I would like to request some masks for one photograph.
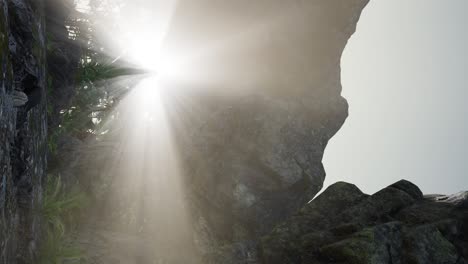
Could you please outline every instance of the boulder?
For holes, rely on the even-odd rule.
[[[354,186],[340,182],[332,185],[325,191],[288,220],[278,226],[261,240],[258,247],[259,263],[377,263],[381,264],[410,263],[467,263],[468,257],[467,251],[468,239],[467,227],[468,209],[462,206],[467,198],[463,193],[449,196],[424,197],[418,187],[407,181],[399,181],[370,196],[362,194],[355,196],[344,194],[343,186]],[[322,213],[322,208],[326,208],[330,213]]]

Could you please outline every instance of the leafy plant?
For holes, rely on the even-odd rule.
[[[83,259],[81,250],[68,240],[66,231],[67,217],[71,218],[72,214],[85,207],[87,203],[87,198],[85,194],[79,191],[66,191],[60,177],[55,177],[49,175],[46,183],[42,206],[40,212],[46,225],[46,240],[42,243],[38,258],[40,264],[57,264],[61,263],[65,260],[78,260]]]
[[[120,76],[136,74],[140,73],[144,73],[143,71],[136,69],[128,68],[124,67],[120,67],[110,63],[103,63],[87,58],[86,61],[83,61],[79,68],[78,81],[83,84],[93,83],[93,82],[115,78]]]
[[[47,180],[43,201],[41,212],[41,214],[48,225],[55,230],[59,230],[63,234],[65,230],[64,229],[63,219],[72,212],[85,207],[87,199],[85,194],[78,191],[74,191],[66,192],[63,187],[61,177],[57,177],[49,176]]]
[[[40,252],[38,260],[38,264],[61,264],[65,261],[81,261],[85,259],[81,250],[75,245],[71,241],[67,241],[64,237],[59,231],[55,230],[47,230],[47,236],[46,241],[43,242]]]
[[[59,128],[53,132],[52,140],[59,137],[63,133],[70,134],[79,138],[83,138],[90,134],[95,133],[99,123],[105,118],[115,104],[125,93],[108,92],[112,89],[106,81],[120,76],[145,73],[143,71],[136,69],[121,67],[108,63],[98,62],[94,59],[88,58],[84,58],[80,65],[76,79],[77,83],[77,87],[71,105],[68,109],[61,110],[61,122]],[[52,154],[54,154],[55,149],[53,144],[49,144]]]

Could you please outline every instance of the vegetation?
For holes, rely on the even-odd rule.
[[[80,53],[76,58],[76,68],[70,67],[66,69],[72,73],[54,72],[50,70],[61,71],[60,67],[50,67],[48,77],[48,109],[49,120],[54,120],[53,125],[49,126],[48,137],[49,161],[49,171],[57,170],[51,160],[60,159],[59,152],[58,140],[65,135],[81,139],[97,133],[99,125],[126,90],[119,91],[111,90],[112,84],[111,80],[120,76],[144,73],[135,69],[123,67],[102,53],[102,45],[96,41],[93,22],[89,19],[88,15],[105,18],[105,14],[96,16],[96,12],[104,12],[111,9],[101,7],[105,1],[90,0],[91,14],[79,13],[74,13],[77,17],[73,17],[66,21],[69,41],[79,46]],[[73,226],[77,224],[76,219],[80,212],[87,204],[87,196],[77,188],[70,191],[69,186],[62,181],[61,177],[54,175],[49,175],[44,188],[43,201],[39,210],[44,222],[44,239],[41,244],[38,259],[38,264],[57,264],[66,261],[80,261],[84,259],[82,252],[76,245],[72,236]],[[59,57],[69,57],[65,51],[61,50],[62,40],[65,36],[55,36],[53,31],[47,33],[47,49],[49,56],[57,51]],[[53,95],[58,93],[71,100],[62,105],[54,101]],[[65,89],[59,86],[64,83],[75,83],[72,89]]]
[[[69,238],[69,234],[66,229],[67,223],[70,223],[74,216],[78,214],[79,210],[85,207],[87,203],[87,199],[85,194],[77,190],[66,191],[60,177],[56,177],[49,175],[46,183],[42,206],[41,205],[40,212],[46,225],[46,238],[41,245],[38,259],[40,264],[56,264],[61,263],[65,260],[80,260],[84,259],[81,251],[77,246],[73,244]]]
[[[65,261],[79,261],[81,262],[86,261],[84,255],[80,249],[70,240],[67,240],[63,235],[56,231],[49,230],[47,233],[47,237],[44,243],[41,247],[39,254],[38,263],[41,264],[61,264]]]
[[[109,92],[110,80],[120,76],[142,73],[141,71],[126,67],[120,65],[104,53],[105,45],[96,38],[99,22],[109,17],[109,12],[120,5],[119,0],[111,1],[89,0],[89,10],[82,12],[72,12],[64,23],[68,31],[66,36],[56,36],[53,31],[47,33],[47,49],[49,54],[59,53],[58,57],[69,57],[66,51],[61,51],[62,43],[64,37],[78,48],[76,52],[80,59],[76,61],[76,72],[71,72],[66,78],[62,72],[55,72],[60,80],[53,80],[54,74],[49,74],[49,85],[48,92],[50,96],[55,93],[71,94],[72,101],[65,104],[54,108],[55,102],[49,101],[49,114],[50,120],[55,120],[54,125],[50,127],[48,146],[51,154],[57,154],[57,140],[64,134],[83,139],[96,133],[99,123],[108,113],[120,95],[113,92]],[[54,87],[64,82],[60,78],[65,78],[75,85],[70,93],[70,89],[62,89],[62,87]],[[75,1],[67,0],[65,5],[73,10]]]

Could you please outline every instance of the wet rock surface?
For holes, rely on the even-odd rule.
[[[424,197],[416,186],[407,181],[400,181],[372,195],[363,194],[357,187],[351,184],[340,182],[331,186],[283,224],[278,225],[271,233],[263,237],[258,245],[260,263],[422,263],[467,263],[468,223],[468,208],[466,204],[468,191],[450,196],[432,196]]]
[[[41,204],[42,180],[46,173],[47,133],[46,87],[45,36],[45,27],[43,7],[42,1],[2,0],[0,4],[0,175],[0,263],[10,264],[21,263],[33,263],[34,256],[40,239],[40,217],[37,213],[37,207]]]

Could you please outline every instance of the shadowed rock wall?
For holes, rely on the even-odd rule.
[[[45,28],[42,1],[10,0],[0,0],[0,159],[0,263],[10,264],[21,263],[32,263],[37,247],[40,231],[37,209],[41,202],[42,182],[46,173],[47,133],[46,85]]]
[[[203,1],[180,1],[164,46],[165,53],[175,57],[190,58],[181,68],[181,76],[188,78],[175,84],[168,94],[167,106],[179,144],[186,175],[186,188],[190,191],[200,248],[211,250],[219,245],[242,241],[248,241],[269,231],[275,225],[299,209],[322,189],[325,173],[321,160],[328,141],[341,127],[348,114],[347,101],[341,97],[340,60],[343,49],[354,31],[361,12],[369,0],[259,1]]]

